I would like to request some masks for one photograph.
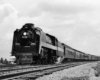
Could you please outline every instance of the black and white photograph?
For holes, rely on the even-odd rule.
[[[0,80],[100,80],[100,0],[0,0]]]

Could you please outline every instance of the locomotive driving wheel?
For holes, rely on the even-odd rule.
[[[57,60],[56,52],[53,50],[45,48],[42,47],[41,49],[40,58],[39,62],[40,61],[39,63],[44,64],[55,64]]]
[[[37,61],[41,64],[47,64],[47,58],[48,60],[46,50],[45,48],[41,48],[40,58],[41,59]]]

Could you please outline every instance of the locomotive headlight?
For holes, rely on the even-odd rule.
[[[25,32],[23,34],[25,37],[27,33]]]

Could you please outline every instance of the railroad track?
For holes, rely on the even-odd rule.
[[[48,66],[50,67],[50,65],[37,65],[39,66],[27,66],[23,67],[23,66],[19,68],[14,68],[8,69],[0,70],[0,80],[2,79],[8,78],[12,76],[15,76],[23,74],[30,73],[32,71],[38,70],[46,68],[48,68]],[[8,79],[6,79],[6,80],[7,80]]]
[[[23,72],[27,72],[33,70],[38,70],[36,69],[46,67],[51,65],[43,65],[31,66],[27,65],[29,66],[22,66],[13,68],[15,67],[10,68],[12,67],[6,69],[0,70],[0,78],[4,76],[5,76],[5,77],[10,75],[22,73]]]
[[[36,65],[36,66],[30,66],[30,65],[15,66],[15,67],[4,67],[4,68],[0,68],[0,72],[6,72],[6,71],[18,70],[18,69],[24,69],[24,68],[26,69],[26,68],[33,68],[34,67],[34,68],[41,67],[41,66],[46,66],[46,65]],[[48,66],[48,65],[47,66]]]
[[[39,77],[44,75],[51,74],[53,72],[58,71],[64,69],[65,69],[76,66],[87,63],[88,62],[76,62],[78,63],[72,62],[74,63],[63,64],[53,65],[49,66],[51,65],[47,66],[43,66],[45,65],[39,67],[39,66],[34,68],[34,66],[32,67],[23,68],[14,70],[4,71],[2,72],[1,70],[0,75],[0,80],[31,80],[32,79],[33,80]]]
[[[3,71],[14,69],[22,68],[25,67],[29,67],[25,65],[26,66],[21,66],[15,65],[17,66],[13,66],[7,67],[9,66],[5,67],[0,67],[0,72]]]

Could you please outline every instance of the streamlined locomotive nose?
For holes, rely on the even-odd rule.
[[[22,33],[20,38],[20,42],[21,46],[30,46],[31,42],[32,44],[32,39],[34,39],[34,34],[30,31],[26,31]]]

